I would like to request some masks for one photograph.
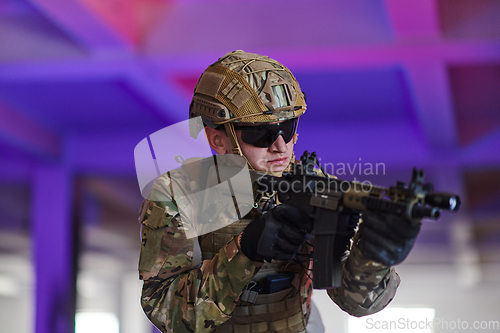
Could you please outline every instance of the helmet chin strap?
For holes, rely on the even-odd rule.
[[[241,148],[237,139],[236,133],[234,128],[233,123],[225,123],[224,126],[226,134],[231,142],[232,148],[232,153],[243,157],[247,161],[247,165],[249,170],[253,171],[262,172],[253,168],[246,157],[242,152]],[[292,155],[289,163],[286,168],[282,171],[272,172],[268,171],[267,174],[278,177],[282,176],[283,171],[290,171],[292,164],[296,162],[295,155],[292,150]],[[293,144],[297,143],[298,134],[296,133],[293,138]]]
[[[249,170],[253,171],[257,171],[251,165],[246,157],[242,152],[241,148],[237,139],[236,133],[234,128],[233,123],[225,123],[224,126],[226,134],[228,137],[232,146],[232,152],[233,154],[241,156],[246,160]]]
[[[226,134],[230,140],[232,146],[232,150],[233,154],[239,155],[244,157],[243,152],[242,154],[241,148],[238,142],[234,127],[232,123],[225,123],[224,126]]]

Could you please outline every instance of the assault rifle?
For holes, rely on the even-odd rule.
[[[360,212],[376,212],[396,215],[410,220],[418,224],[422,218],[439,219],[441,210],[457,211],[460,206],[460,199],[458,195],[442,192],[434,192],[432,184],[423,182],[424,170],[413,169],[412,179],[408,186],[402,182],[397,182],[397,185],[386,188],[369,184],[342,180],[330,177],[326,174],[317,160],[316,154],[305,152],[301,159],[301,164],[294,164],[292,172],[284,172],[282,177],[276,177],[269,175],[263,175],[257,181],[257,192],[272,194],[277,192],[278,199],[281,203],[298,207],[315,219],[312,233],[315,237],[313,256],[313,289],[326,289],[341,286],[341,258],[345,251],[345,240],[350,231],[347,223],[339,223],[339,214],[346,209],[350,209]],[[319,166],[324,175],[319,177],[314,169],[315,165]]]

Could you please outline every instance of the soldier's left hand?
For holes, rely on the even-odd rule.
[[[389,266],[395,265],[401,263],[409,254],[414,244],[420,229],[421,223],[405,219],[397,216],[374,213],[363,213],[363,221],[360,225],[359,229],[360,235],[360,245],[364,258]]]
[[[256,261],[269,261],[273,260],[288,261],[295,257],[300,250],[303,243],[310,239],[313,226],[313,221],[311,217],[296,207],[282,204],[272,209],[247,225],[241,235],[240,246],[243,253],[249,258]]]

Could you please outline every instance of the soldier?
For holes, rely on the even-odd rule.
[[[140,277],[143,281],[142,306],[149,319],[163,332],[306,332],[311,313],[312,275],[310,262],[312,219],[295,207],[276,204],[275,197],[257,196],[254,209],[240,220],[220,229],[195,238],[187,238],[174,197],[168,197],[166,188],[172,180],[166,180],[164,175],[155,182],[150,198],[143,203],[140,219],[143,237],[139,267]],[[293,147],[296,141],[298,118],[306,112],[305,98],[296,79],[288,69],[275,60],[257,54],[235,51],[225,55],[207,68],[198,81],[190,108],[190,117],[201,116],[206,127],[206,137],[212,148],[219,154],[237,154],[245,157],[250,169],[279,175],[295,161]],[[391,216],[365,215],[358,229],[359,213],[345,212],[342,217],[350,221],[353,238],[346,240],[346,252],[342,264],[342,287],[327,290],[329,296],[341,309],[356,317],[375,313],[384,308],[394,297],[400,279],[392,266],[403,261],[411,249],[419,231],[420,226]],[[198,173],[181,170],[176,180],[188,188],[193,181],[200,181]],[[165,199],[154,198],[155,193],[162,193]]]

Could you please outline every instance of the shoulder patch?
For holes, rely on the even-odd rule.
[[[155,229],[166,226],[168,220],[164,218],[166,209],[157,205],[154,201],[145,200],[141,209],[141,213],[139,219],[141,224],[145,225],[152,229]]]

